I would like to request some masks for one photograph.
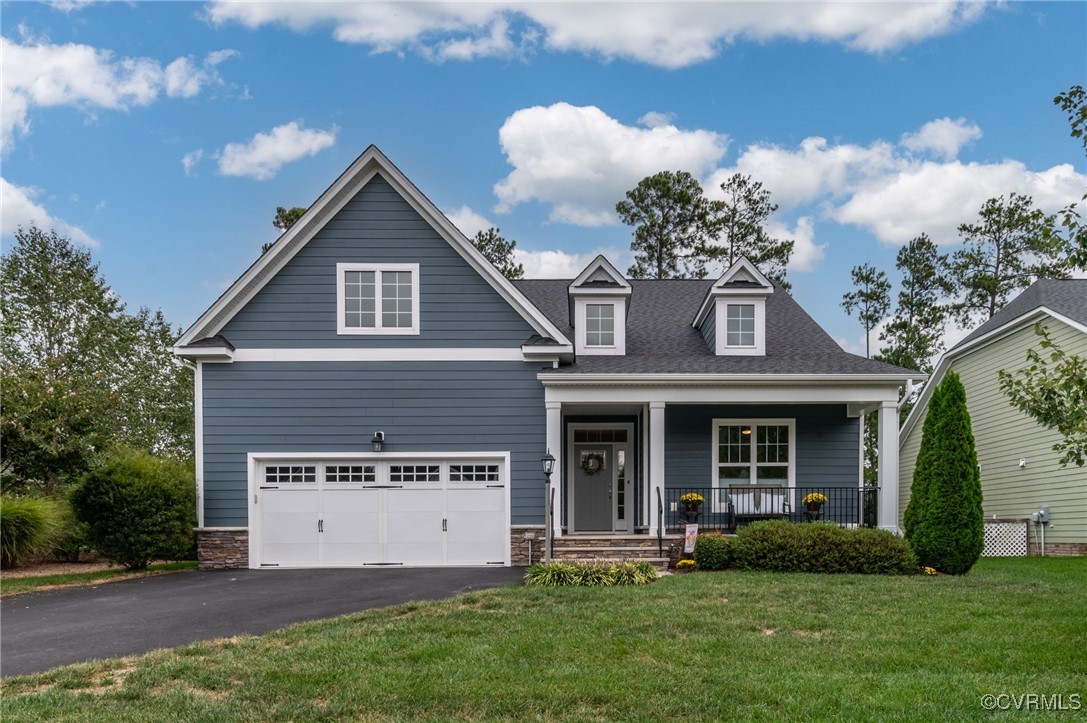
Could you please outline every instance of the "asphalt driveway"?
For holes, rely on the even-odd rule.
[[[185,645],[201,640],[245,634],[262,634],[293,623],[324,618],[416,600],[439,599],[474,590],[515,584],[523,580],[523,568],[450,568],[192,571],[84,587],[20,594],[0,599],[0,675],[7,676],[40,672],[60,665],[96,659],[146,653],[155,649]]]

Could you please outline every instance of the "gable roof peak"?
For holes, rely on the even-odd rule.
[[[767,289],[772,293],[774,285],[746,256],[742,256],[727,268],[723,274],[713,285],[713,289],[733,288],[743,286]]]
[[[628,280],[611,264],[605,256],[598,254],[569,285],[569,292],[573,294],[580,290],[591,289],[597,290],[609,289],[619,294],[630,295],[632,287]]]
[[[215,336],[238,311],[307,244],[350,199],[378,175],[387,183],[478,273],[542,336],[550,337],[562,343],[569,343],[561,331],[488,261],[460,231],[376,145],[370,144],[339,176],[289,229],[282,234],[181,336],[176,346],[183,347],[201,338]]]

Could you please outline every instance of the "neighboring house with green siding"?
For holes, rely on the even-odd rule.
[[[1087,357],[1087,280],[1041,280],[1034,284],[947,352],[941,359],[918,403],[900,430],[900,512],[906,510],[929,397],[949,369],[958,373],[965,387],[979,461],[986,519],[1023,519],[1048,506],[1051,519],[1045,530],[1046,554],[1087,555],[1087,468],[1071,465],[1061,468],[1058,454],[1051,449],[1060,437],[1056,431],[1044,428],[1027,415],[1013,408],[999,387],[998,370],[1014,371],[1027,365],[1027,351],[1040,341],[1033,328],[1038,321],[1050,330],[1052,340],[1068,353]],[[1030,554],[1039,553],[1039,525],[1030,523]]]

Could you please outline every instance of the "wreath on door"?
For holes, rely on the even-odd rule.
[[[590,476],[598,474],[603,471],[604,465],[604,458],[602,454],[598,453],[588,453],[583,455],[580,464],[580,468],[585,474]]]

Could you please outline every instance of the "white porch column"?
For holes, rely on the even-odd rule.
[[[554,471],[551,477],[551,486],[554,491],[554,515],[552,522],[553,537],[561,537],[563,501],[563,480],[566,463],[563,456],[562,441],[561,402],[545,402],[546,416],[546,447],[556,459]],[[544,502],[546,511],[547,499]]]
[[[898,519],[899,495],[898,472],[898,441],[899,425],[897,403],[890,401],[882,401],[879,408],[878,433],[878,473],[879,493],[878,524],[879,528],[899,533]]]
[[[649,536],[656,536],[658,532],[658,509],[657,504],[658,490],[663,503],[664,497],[665,457],[665,410],[666,404],[662,402],[649,402],[649,507],[650,511],[649,520]]]

